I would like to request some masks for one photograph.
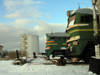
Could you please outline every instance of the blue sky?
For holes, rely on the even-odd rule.
[[[91,1],[92,0],[32,0],[35,1],[39,1],[42,3],[33,5],[30,6],[37,6],[38,7],[38,11],[42,13],[42,14],[46,14],[44,15],[40,18],[40,17],[37,19],[43,20],[49,23],[65,23],[67,18],[66,12],[69,10],[73,10],[78,8],[78,3],[79,3],[81,8],[87,7],[91,7],[92,6]],[[7,18],[3,18],[5,14],[7,14],[8,9],[7,11],[6,8],[4,4],[4,1],[6,1],[6,0],[1,0],[0,1],[0,7],[1,5],[0,10],[1,10],[0,15],[1,16],[0,21],[2,22],[6,22],[3,20],[5,19],[7,23],[8,22],[10,22],[14,20],[12,19]],[[10,4],[9,0],[8,0],[7,1],[8,1],[8,4]],[[46,17],[47,16],[49,17],[49,19]],[[25,0],[21,0],[19,1],[23,1]],[[11,0],[14,1],[16,0]],[[48,15],[46,15],[47,13]]]
[[[45,51],[45,47],[46,35],[44,34],[52,32],[50,31],[52,30],[54,32],[64,32],[66,28],[67,24],[67,18],[66,12],[69,10],[73,10],[78,9],[78,3],[80,4],[80,8],[91,7],[92,7],[92,3],[91,0],[0,0],[0,35],[2,35],[0,40],[0,44],[4,46],[4,50],[11,50],[20,49],[20,35],[23,33],[34,35],[35,34],[39,35],[40,39],[40,49],[41,51]]]
[[[87,7],[91,7],[92,6],[91,1],[92,0],[40,0],[44,3],[41,5],[40,12],[47,13],[50,15],[51,19],[47,20],[47,22],[52,23],[62,23],[66,22],[67,17],[66,12],[69,10],[73,10],[78,9],[78,3],[79,3],[81,8]]]

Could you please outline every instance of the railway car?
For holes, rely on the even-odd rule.
[[[54,53],[54,51],[65,49],[66,49],[67,46],[66,45],[67,33],[63,32],[57,32],[53,33],[46,33],[46,51],[45,49],[46,53],[47,59],[49,59],[49,56]]]

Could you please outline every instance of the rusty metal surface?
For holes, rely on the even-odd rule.
[[[100,21],[100,0],[96,0],[96,5],[98,10],[99,16],[99,23]]]

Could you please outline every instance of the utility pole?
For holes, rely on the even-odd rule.
[[[99,30],[99,28],[100,26],[99,25],[100,24],[100,20],[99,20],[99,24],[98,24],[98,22],[97,22],[97,14],[96,14],[96,9],[95,6],[97,6],[97,7],[100,6],[100,0],[92,0],[92,5],[93,5],[93,29],[94,29],[94,38],[95,39],[94,42],[95,42],[95,57],[91,57],[91,60],[90,60],[90,67],[89,67],[89,71],[91,71],[93,74],[100,75],[100,37],[99,36],[100,35],[98,30]],[[100,11],[100,8],[98,8],[98,11]],[[97,6],[97,3],[99,3],[99,5]],[[100,15],[99,15],[99,19],[100,19]],[[99,13],[100,14],[100,12]]]
[[[96,0],[92,0],[93,6],[93,20],[94,32],[95,44],[95,54],[96,58],[99,58],[100,60],[100,50],[99,37],[98,25],[97,20],[96,10],[95,6],[96,4]]]

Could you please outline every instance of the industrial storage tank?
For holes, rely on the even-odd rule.
[[[28,35],[27,38],[27,57],[33,57],[33,52],[35,52],[37,56],[39,53],[39,36],[37,35]]]

